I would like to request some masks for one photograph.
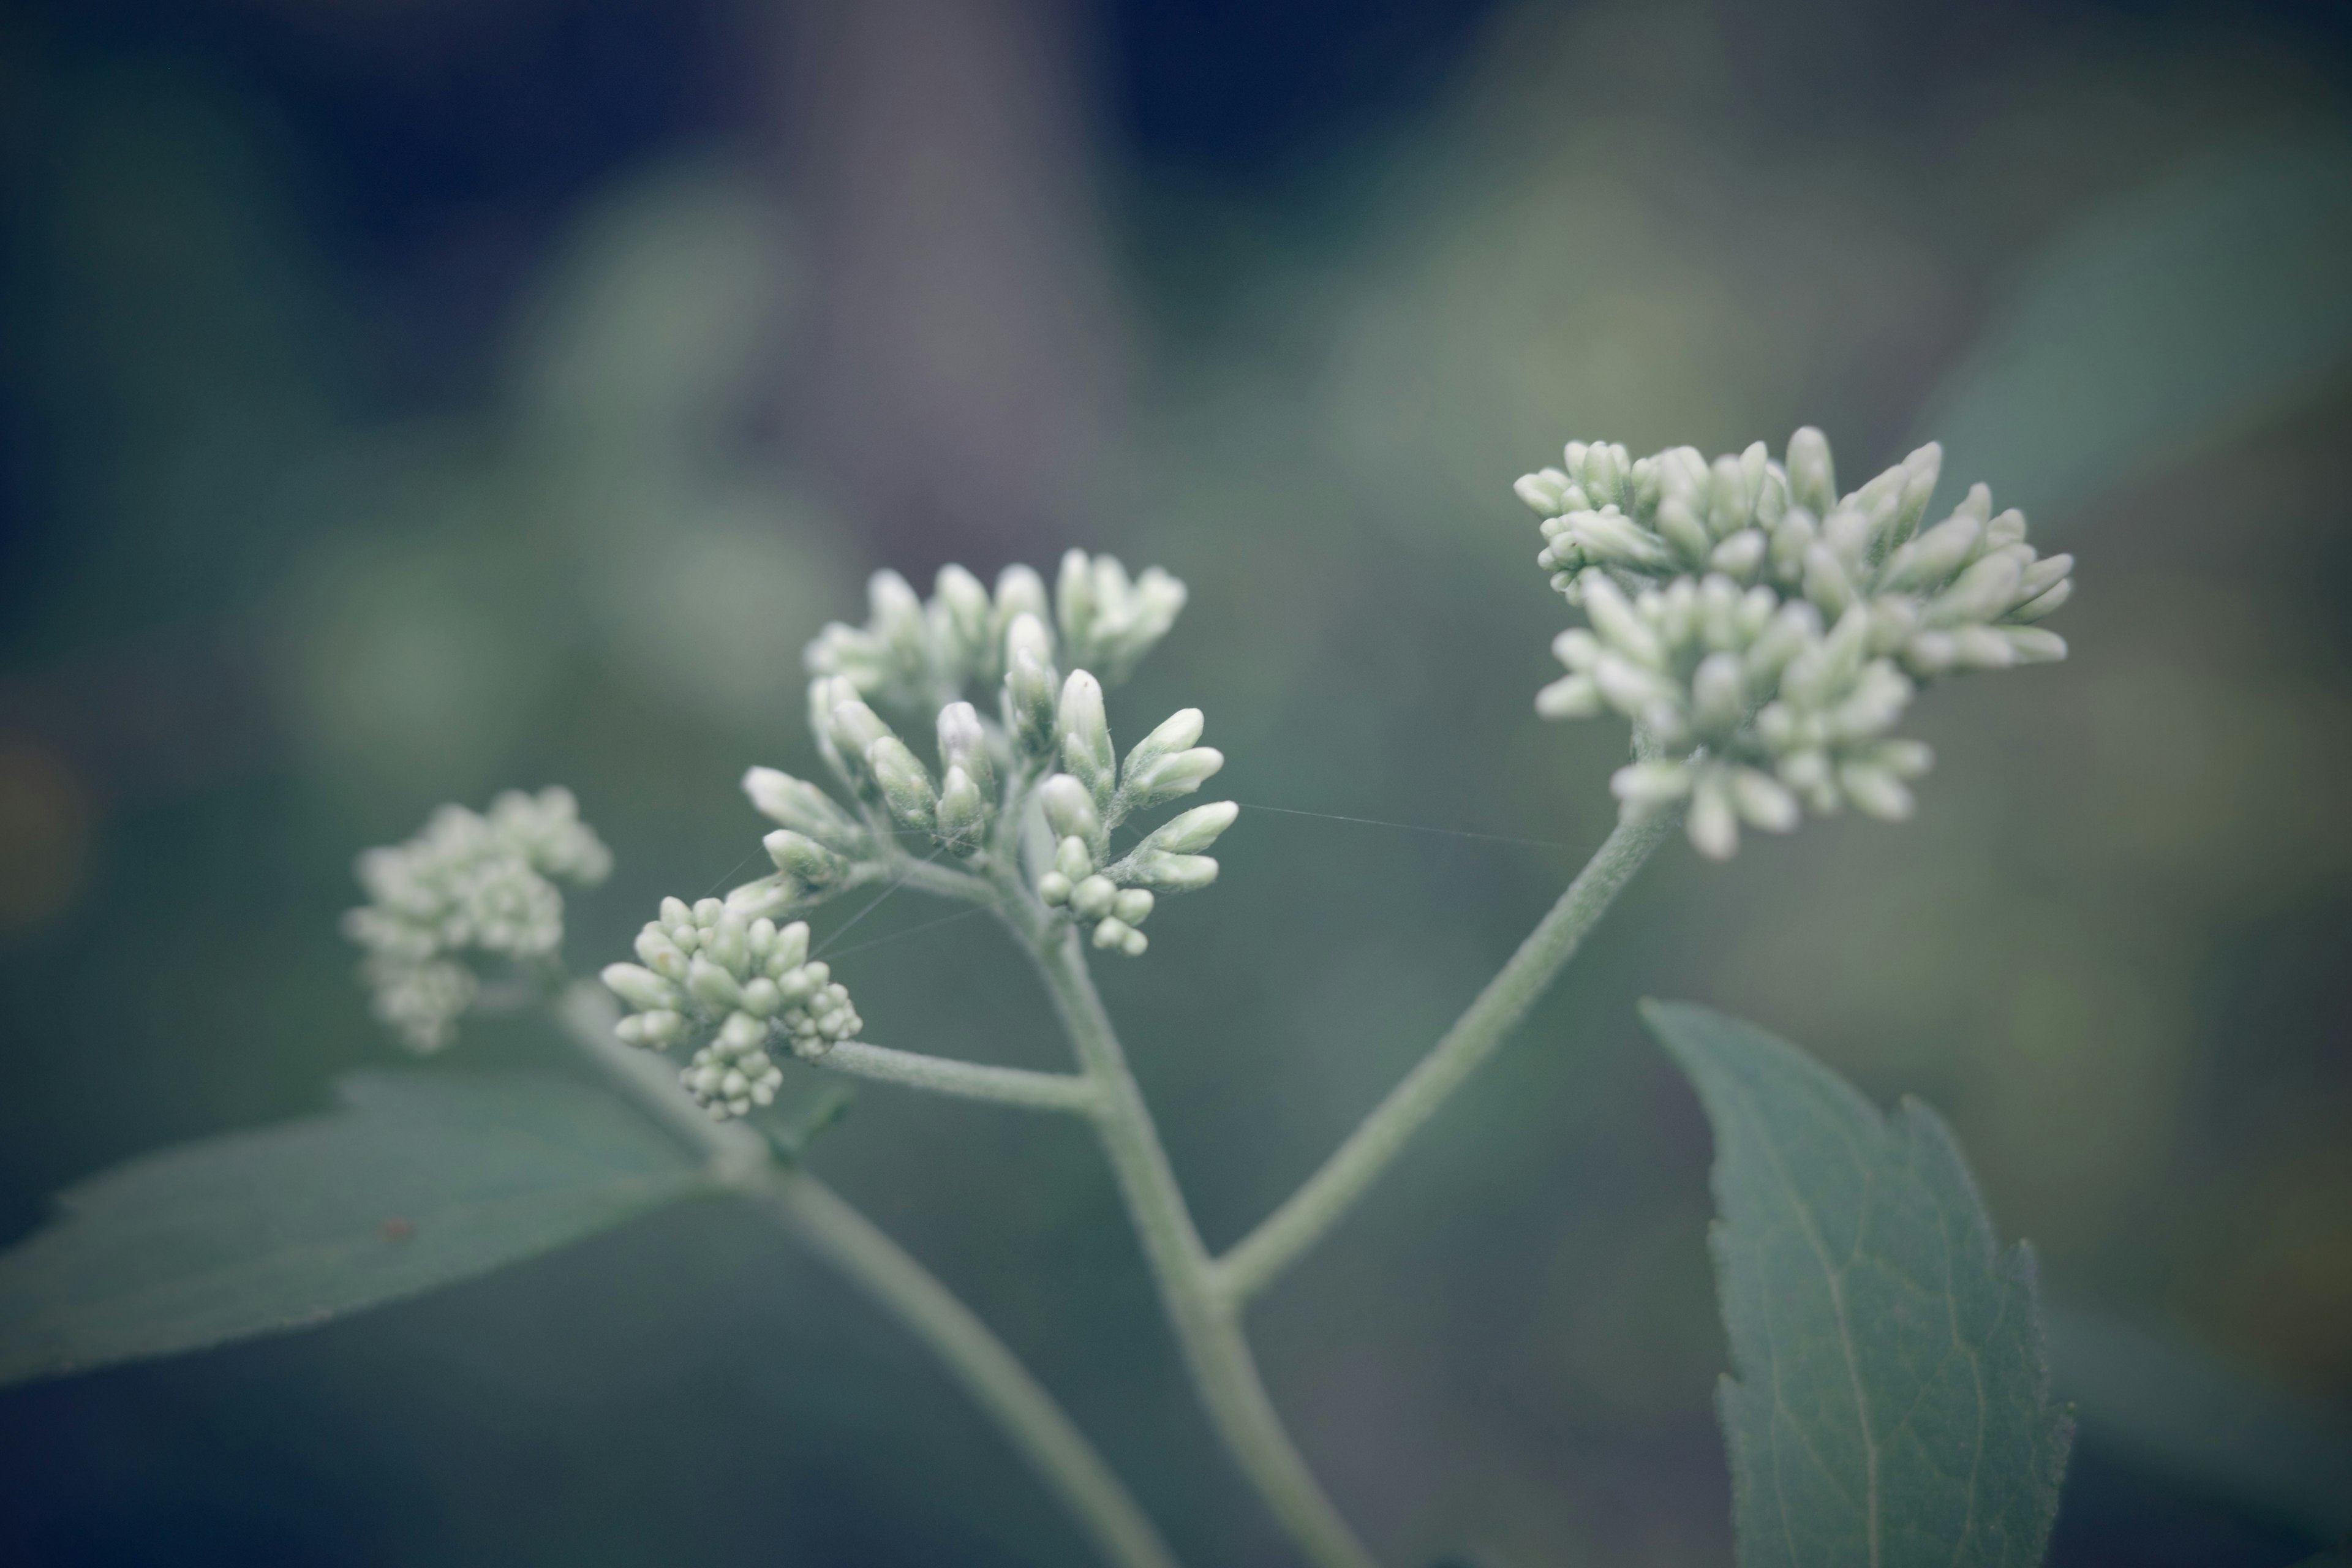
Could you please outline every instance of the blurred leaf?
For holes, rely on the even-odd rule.
[[[431,1289],[579,1239],[701,1188],[702,1169],[684,1150],[614,1099],[568,1079],[530,1076],[493,1077],[359,1074],[340,1085],[343,1111],[144,1155],[66,1192],[58,1219],[0,1257],[0,1385],[318,1324],[353,1310]]]
[[[2263,142],[2204,158],[2139,197],[2094,215],[2032,262],[2011,303],[1931,399],[1922,429],[1946,444],[1948,475],[1990,483],[1998,502],[2057,514],[2178,444],[2199,442],[2279,409],[2352,354],[2352,142],[2332,138]]]
[[[1718,1409],[1731,1451],[1739,1559],[1744,1567],[1836,1568],[1840,1565],[2032,1568],[2044,1553],[2071,1434],[2071,1421],[2050,1402],[2030,1248],[2000,1254],[1980,1199],[1948,1130],[1929,1109],[1907,1100],[1890,1119],[1802,1052],[1748,1024],[1688,1005],[1647,1003],[1649,1027],[1696,1085],[1716,1133],[1714,1250],[1737,1377],[1719,1385]]]

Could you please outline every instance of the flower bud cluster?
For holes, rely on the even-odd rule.
[[[1199,709],[1184,709],[1164,721],[1118,761],[1108,730],[1100,684],[1083,668],[1068,677],[1057,705],[1055,731],[1063,768],[1040,784],[1037,800],[1055,845],[1050,865],[1036,875],[1034,885],[1041,900],[1079,923],[1097,948],[1139,957],[1149,944],[1139,927],[1154,908],[1155,895],[1193,890],[1213,882],[1219,865],[1204,852],[1234,820],[1239,808],[1230,801],[1195,807],[1161,825],[1115,862],[1109,853],[1109,833],[1129,815],[1191,794],[1223,765],[1220,751],[1197,745],[1205,722]]]
[[[928,712],[958,700],[973,682],[985,687],[1014,676],[1016,650],[1048,679],[1043,683],[1050,708],[1055,626],[1071,658],[1115,685],[1167,634],[1186,600],[1183,584],[1155,566],[1132,579],[1117,559],[1073,551],[1065,555],[1050,601],[1044,581],[1032,568],[1015,565],[1000,574],[992,596],[965,568],[951,564],[940,571],[928,604],[896,572],[877,572],[869,582],[869,619],[863,627],[829,624],[807,649],[806,665],[813,677],[845,679],[857,696],[902,711]],[[1025,618],[1032,624],[1015,638],[1015,626]]]
[[[371,901],[344,914],[342,931],[367,952],[362,967],[377,1016],[420,1053],[439,1050],[454,1038],[456,1022],[478,994],[479,980],[469,960],[482,954],[517,963],[545,960],[556,951],[562,937],[562,897],[555,879],[583,887],[602,882],[612,868],[609,851],[579,816],[572,795],[558,786],[534,796],[513,791],[499,796],[486,816],[450,804],[437,809],[418,836],[399,846],[372,848],[359,858],[354,870]]]
[[[679,1078],[687,1090],[719,1121],[772,1103],[782,1083],[782,1073],[768,1053],[772,1041],[783,1040],[796,1056],[814,1061],[863,1026],[845,987],[832,980],[828,964],[809,958],[809,927],[799,921],[780,927],[766,917],[749,918],[715,898],[690,905],[671,897],[663,900],[659,918],[645,925],[635,944],[640,963],[614,963],[603,970],[603,981],[631,1010],[615,1031],[625,1043],[659,1051],[688,1040],[700,1043]]]
[[[2072,556],[2040,557],[2017,510],[1993,514],[1989,489],[1977,484],[1947,519],[1922,529],[1942,457],[1932,444],[1841,499],[1826,439],[1810,427],[1791,437],[1784,463],[1771,461],[1762,443],[1709,463],[1687,447],[1631,460],[1622,446],[1570,443],[1563,466],[1522,477],[1517,491],[1544,517],[1541,563],[1591,625],[1561,634],[1554,649],[1570,673],[1538,694],[1538,710],[1551,719],[1622,712],[1657,757],[1621,770],[1612,784],[1629,815],[1686,801],[1692,841],[1717,858],[1735,853],[1740,823],[1777,832],[1794,827],[1804,806],[1826,815],[1847,804],[1890,820],[1910,814],[1909,782],[1930,765],[1927,747],[1889,735],[1923,679],[2063,658],[2064,641],[2036,624],[2072,594]]]

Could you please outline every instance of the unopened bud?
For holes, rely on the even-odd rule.
[[[870,743],[865,758],[893,816],[911,826],[931,828],[936,821],[937,793],[927,769],[906,744],[895,735],[886,735]]]
[[[1057,707],[1056,726],[1062,762],[1069,774],[1084,784],[1099,807],[1107,807],[1116,783],[1115,752],[1108,727],[1101,686],[1095,677],[1085,669],[1073,670],[1064,684]]]
[[[1159,852],[1189,857],[1211,847],[1238,816],[1238,804],[1227,801],[1196,806],[1171,818],[1148,836],[1139,850]]]
[[[1099,837],[1102,829],[1091,794],[1078,780],[1066,773],[1057,773],[1048,778],[1038,789],[1038,799],[1047,822],[1058,838],[1077,838],[1090,845]]]

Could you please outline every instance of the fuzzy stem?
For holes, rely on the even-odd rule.
[[[1094,984],[1076,931],[1017,898],[1000,905],[1036,961],[1081,1064],[1102,1095],[1094,1120],[1199,1394],[1221,1437],[1269,1508],[1308,1557],[1323,1568],[1371,1568],[1372,1558],[1323,1492],[1285,1429],[1264,1384],[1240,1324],[1237,1300],[1223,1289]]]
[[[714,1122],[681,1091],[667,1063],[614,1037],[614,1005],[599,987],[583,982],[566,989],[555,1011],[575,1044],[651,1115],[709,1158],[714,1181],[741,1194],[835,1267],[925,1345],[1000,1429],[1091,1540],[1104,1561],[1119,1568],[1177,1568],[1176,1560],[1133,1498],[1052,1397],[992,1331],[921,1265],[816,1177],[774,1160],[764,1140],[742,1122]]]
[[[1101,1099],[1096,1084],[1084,1076],[991,1066],[852,1041],[835,1044],[816,1059],[819,1066],[871,1079],[1024,1109],[1081,1114],[1092,1113]]]
[[[1619,893],[1679,819],[1676,813],[1663,813],[1619,823],[1549,912],[1442,1038],[1309,1179],[1215,1265],[1224,1289],[1239,1303],[1264,1289],[1329,1229],[1381,1175],[1413,1134],[1491,1054],[1544,992]]]

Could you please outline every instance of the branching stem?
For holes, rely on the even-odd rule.
[[[1081,1075],[991,1066],[850,1041],[832,1046],[817,1062],[821,1067],[875,1080],[1028,1110],[1091,1114],[1102,1100],[1097,1083]]]
[[[824,1257],[928,1348],[1001,1430],[1091,1540],[1104,1560],[1118,1568],[1177,1568],[1175,1558],[1123,1485],[1055,1402],[992,1332],[940,1282],[848,1203],[804,1170],[775,1161],[762,1138],[742,1122],[714,1122],[682,1092],[667,1062],[614,1038],[613,1004],[600,987],[583,983],[570,987],[558,1000],[557,1013],[578,1047],[653,1116],[709,1158],[715,1181],[744,1195],[814,1251]]]
[[[1300,1188],[1216,1264],[1224,1288],[1238,1302],[1263,1289],[1325,1234],[1374,1183],[1416,1131],[1495,1050],[1549,984],[1616,897],[1678,820],[1676,814],[1664,813],[1619,824],[1537,927],[1433,1048]]]

